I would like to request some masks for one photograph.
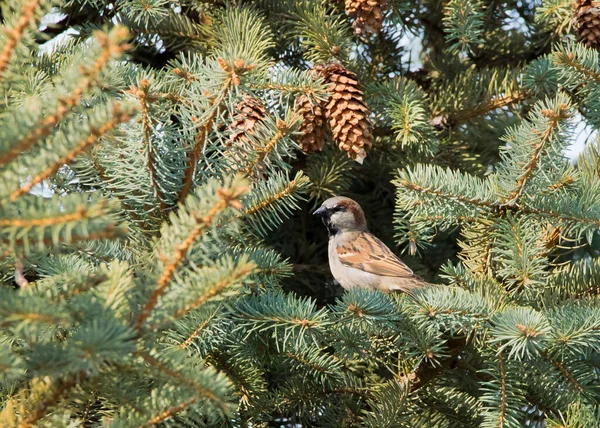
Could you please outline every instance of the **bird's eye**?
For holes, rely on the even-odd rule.
[[[339,212],[344,210],[346,208],[342,205],[337,205],[333,207],[333,212]]]

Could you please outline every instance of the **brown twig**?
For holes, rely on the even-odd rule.
[[[148,428],[153,427],[165,420],[179,413],[184,410],[191,405],[195,403],[198,399],[197,397],[193,397],[178,405],[170,407],[159,414],[153,418],[149,420],[144,424],[139,426],[139,428]]]
[[[532,174],[539,160],[546,145],[550,140],[554,130],[560,120],[566,117],[566,112],[567,106],[563,104],[564,105],[559,106],[559,112],[555,113],[550,110],[543,110],[542,114],[550,119],[550,122],[547,127],[541,135],[537,144],[530,158],[524,167],[525,171],[518,179],[515,189],[505,198],[506,204],[511,205],[516,204],[529,178]]]
[[[125,122],[130,118],[128,114],[119,110],[117,102],[114,106],[114,113],[112,119],[107,122],[98,129],[90,128],[90,135],[77,146],[64,156],[56,161],[41,173],[36,176],[20,188],[12,193],[9,198],[12,203],[19,197],[29,192],[33,186],[41,182],[57,172],[62,166],[71,162],[88,148],[99,141],[100,137],[113,130],[118,124]],[[3,200],[2,205],[7,201]]]
[[[151,141],[152,131],[151,121],[149,111],[149,104],[157,100],[157,97],[149,93],[149,81],[146,79],[142,79],[139,84],[139,88],[132,84],[128,92],[134,95],[139,99],[141,108],[140,117],[141,115],[143,134],[143,142],[147,149],[147,165],[150,172],[152,185],[159,203],[160,210],[164,211],[166,206],[163,200],[162,192],[159,185],[159,181],[154,161],[154,148]]]
[[[34,17],[34,15],[40,4],[40,0],[31,0],[24,2],[19,18],[13,28],[6,28],[2,31],[6,34],[6,41],[2,50],[0,53],[0,74],[3,73],[8,65],[10,58],[18,42],[22,36],[26,27],[28,26]]]
[[[185,257],[188,251],[194,243],[213,222],[216,217],[230,205],[237,206],[238,202],[237,199],[246,189],[244,186],[233,190],[218,189],[217,194],[220,198],[213,208],[203,217],[197,217],[195,226],[185,240],[177,246],[173,255],[164,268],[162,273],[158,280],[154,290],[135,321],[135,328],[139,333],[145,321],[152,311],[158,302],[159,297],[165,292],[177,268]]]
[[[55,406],[63,394],[81,382],[86,377],[85,373],[81,372],[70,376],[68,379],[63,380],[59,380],[58,384],[53,392],[49,395],[41,402],[37,406],[32,412],[30,412],[25,420],[19,423],[18,428],[29,428],[34,426],[36,422],[43,418],[50,409]]]
[[[50,133],[55,127],[57,123],[61,120],[76,106],[81,102],[81,95],[91,87],[97,76],[105,66],[111,58],[120,56],[130,46],[122,42],[127,36],[127,32],[123,27],[116,30],[118,42],[112,42],[110,37],[106,34],[99,31],[95,33],[96,38],[102,46],[102,52],[91,67],[84,69],[82,73],[83,77],[81,81],[77,87],[71,91],[68,97],[59,99],[55,111],[45,114],[28,134],[14,145],[9,151],[0,156],[0,165],[8,163],[35,144]]]

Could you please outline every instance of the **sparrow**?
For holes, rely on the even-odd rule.
[[[325,201],[313,214],[321,218],[327,228],[329,236],[328,251],[329,264],[331,272],[336,281],[346,290],[354,288],[369,288],[387,292],[400,291],[413,295],[414,291],[428,284],[419,277],[394,254],[383,242],[369,232],[363,210],[358,203],[348,197],[333,197]]]

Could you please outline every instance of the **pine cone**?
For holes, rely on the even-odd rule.
[[[600,2],[588,0],[577,0],[575,7],[574,27],[579,41],[585,44],[585,46],[593,48],[597,50],[600,48]]]
[[[314,69],[323,76],[325,81],[329,83],[329,88],[332,94],[325,107],[325,116],[329,123],[334,140],[340,149],[347,152],[350,157],[361,164],[367,154],[365,149],[372,147],[371,123],[368,117],[368,110],[363,100],[363,93],[354,74],[339,64],[331,64],[323,66],[318,66]]]
[[[299,145],[304,152],[308,152],[321,151],[323,147],[326,138],[325,129],[325,116],[322,104],[313,104],[306,96],[302,95],[296,100],[296,112],[304,118],[299,130],[301,134],[299,138]]]
[[[229,126],[230,138],[225,144],[226,148],[224,155],[232,169],[237,169],[244,160],[248,158],[248,154],[254,151],[253,143],[250,137],[253,133],[254,128],[265,119],[267,113],[262,103],[256,99],[246,95],[235,107],[235,114],[232,122]]]
[[[345,0],[345,9],[347,14],[354,19],[353,27],[357,35],[365,32],[371,34],[376,34],[381,30],[383,21],[382,9],[387,4],[386,0]]]

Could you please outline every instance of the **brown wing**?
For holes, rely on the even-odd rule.
[[[337,253],[340,261],[343,265],[371,273],[383,276],[402,277],[414,277],[412,270],[408,267],[382,242],[379,239],[367,232],[360,232],[355,238],[337,247]]]

